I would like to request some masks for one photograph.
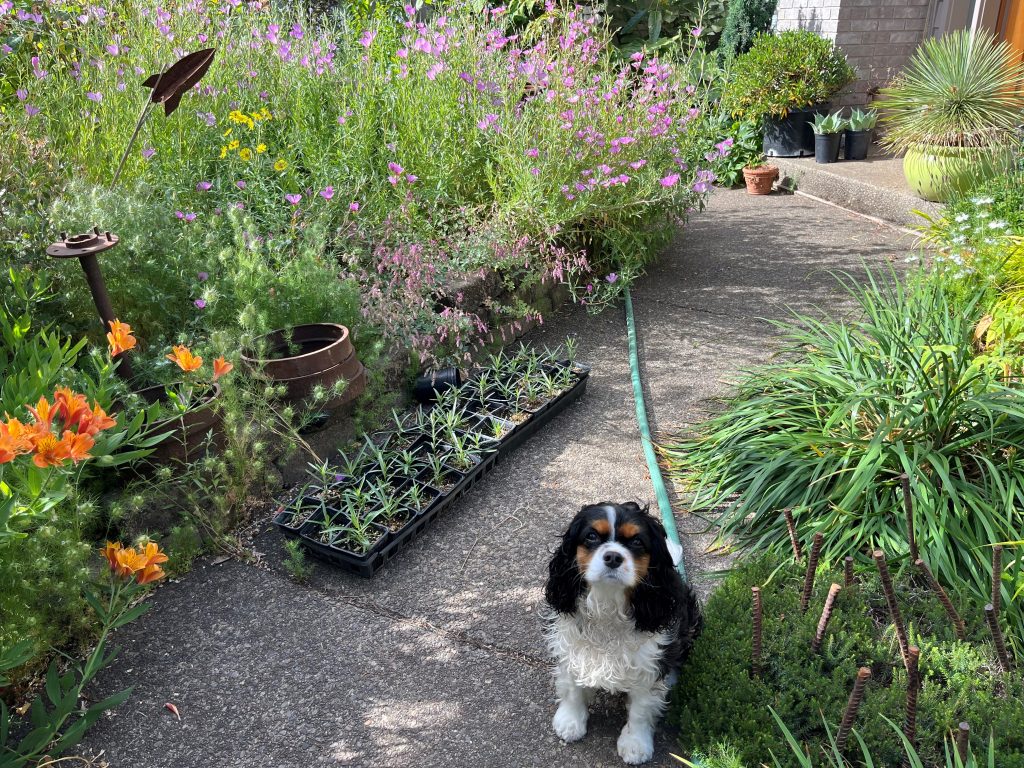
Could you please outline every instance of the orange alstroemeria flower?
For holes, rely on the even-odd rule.
[[[131,326],[116,319],[109,322],[110,330],[107,335],[111,356],[115,357],[135,347],[137,343],[136,339],[131,333]]]
[[[35,425],[41,433],[49,432],[52,421],[57,412],[45,397],[41,396],[35,408],[31,406],[25,406],[32,414],[35,420]]]
[[[60,442],[66,452],[68,458],[72,460],[76,464],[81,461],[92,457],[88,452],[95,444],[93,437],[86,433],[77,434],[69,430],[64,430],[63,437]]]
[[[35,465],[41,468],[62,465],[70,456],[70,446],[63,440],[59,440],[53,433],[46,432],[34,438],[34,446],[35,454],[32,459]]]
[[[108,541],[104,547],[99,550],[100,555],[104,557],[108,562],[111,570],[116,570],[118,566],[118,560],[117,553],[122,550],[122,546],[120,542],[110,542]]]
[[[159,550],[159,545],[154,542],[147,543],[144,549],[137,550],[133,547],[124,548],[119,542],[108,542],[105,547],[100,550],[100,554],[107,560],[111,568],[119,577],[134,577],[139,584],[146,584],[161,579],[166,575],[159,565],[168,561],[168,556]]]
[[[78,426],[79,433],[94,436],[100,432],[116,425],[117,421],[106,414],[102,408],[97,403],[93,408],[91,412],[87,410],[82,416]]]
[[[145,584],[161,579],[165,574],[158,565],[168,561],[167,555],[160,551],[159,545],[154,542],[148,542],[141,555],[144,559],[144,566],[136,577],[139,584]]]
[[[78,426],[83,417],[88,418],[91,414],[85,395],[75,393],[69,387],[58,387],[54,392],[54,411],[61,419],[66,427]]]
[[[166,358],[177,364],[184,372],[191,372],[201,367],[203,361],[202,357],[194,355],[185,345],[177,345],[173,347],[173,354],[166,355]]]
[[[214,368],[213,380],[215,381],[224,375],[230,372],[234,367],[232,363],[226,361],[224,357],[222,356],[214,360],[213,366]]]
[[[10,418],[6,423],[0,422],[0,464],[7,463],[20,455],[30,452],[33,446],[30,428],[25,426],[17,419]]]

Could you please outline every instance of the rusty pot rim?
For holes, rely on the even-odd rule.
[[[248,364],[262,367],[269,363],[279,362],[283,360],[302,360],[322,353],[326,350],[345,343],[350,338],[350,332],[347,326],[336,323],[306,323],[297,325],[291,329],[293,333],[298,328],[322,328],[341,331],[340,336],[324,346],[306,353],[298,355],[289,355],[279,358],[270,358],[262,359],[251,355],[252,350],[242,350],[241,359]],[[277,329],[258,338],[267,339],[279,335],[283,338],[288,329]]]

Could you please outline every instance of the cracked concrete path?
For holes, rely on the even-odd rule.
[[[625,715],[617,697],[599,697],[584,741],[562,745],[549,728],[555,705],[537,617],[549,552],[573,513],[585,503],[609,499],[654,502],[635,423],[624,322],[620,308],[595,316],[573,307],[549,319],[530,340],[553,345],[570,333],[579,336],[579,358],[594,365],[587,393],[470,491],[409,548],[371,580],[362,580],[319,565],[309,585],[296,585],[282,571],[280,538],[268,528],[255,539],[265,565],[200,563],[188,576],[155,592],[148,615],[117,634],[122,656],[100,678],[96,696],[134,685],[131,700],[100,722],[87,736],[86,751],[101,752],[113,768],[216,768],[347,766],[487,768],[530,766],[620,766],[614,745]],[[833,311],[842,304],[832,270],[862,273],[864,265],[900,264],[910,243],[903,234],[800,196],[751,197],[736,191],[719,191],[633,292],[652,427],[666,435],[706,416],[740,370],[770,357],[775,331],[769,321],[798,311]],[[688,568],[703,593],[711,587],[705,574],[725,564],[705,554],[700,522],[678,511]],[[673,766],[671,734],[662,732],[653,766]],[[180,722],[163,706],[172,701],[181,712]]]

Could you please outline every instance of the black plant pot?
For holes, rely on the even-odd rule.
[[[436,394],[450,388],[462,386],[462,372],[454,366],[436,371],[432,371],[417,378],[413,391],[414,398],[423,405],[434,401]]]
[[[835,133],[833,134],[817,134],[814,136],[815,156],[816,163],[826,164],[838,161],[842,133]]]
[[[764,129],[763,150],[766,155],[772,157],[798,157],[809,156],[814,153],[814,136],[811,125],[816,115],[827,113],[827,104],[820,104],[809,107],[790,111],[786,117],[781,119],[766,119]]]
[[[844,158],[847,160],[866,160],[872,138],[873,130],[869,130],[857,131],[847,130],[845,133],[845,141]]]

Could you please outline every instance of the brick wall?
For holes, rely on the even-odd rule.
[[[851,65],[859,77],[833,100],[834,106],[860,106],[870,102],[872,93],[895,76],[924,38],[932,0],[779,0],[777,15],[777,29],[810,29],[835,41],[846,54]]]

